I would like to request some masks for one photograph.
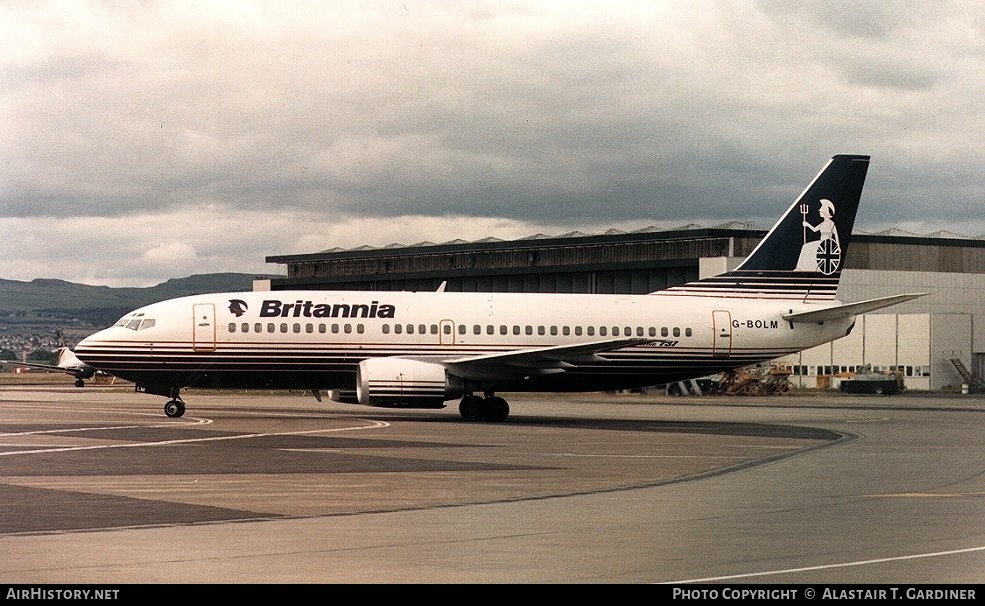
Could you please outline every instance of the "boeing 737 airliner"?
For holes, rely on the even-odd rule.
[[[114,326],[93,334],[77,345],[76,354],[85,364],[135,383],[137,391],[169,397],[164,413],[177,418],[185,412],[180,390],[186,387],[304,389],[343,402],[375,406],[442,408],[447,400],[460,399],[459,411],[466,420],[502,421],[509,415],[509,405],[496,391],[572,392],[636,388],[701,377],[766,361],[843,337],[852,330],[856,315],[923,296],[906,294],[843,305],[835,297],[869,161],[869,156],[839,155],[832,158],[736,270],[646,295],[297,291],[241,292],[184,297],[149,305],[127,314]]]

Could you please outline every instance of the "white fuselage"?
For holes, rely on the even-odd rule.
[[[354,389],[358,363],[369,358],[394,357],[443,362],[516,351],[628,338],[647,339],[645,343],[567,361],[559,372],[511,372],[508,357],[500,369],[491,368],[482,378],[464,378],[502,390],[575,391],[633,388],[704,376],[761,362],[841,337],[851,329],[853,318],[817,324],[787,323],[780,314],[834,305],[766,299],[669,295],[507,294],[503,293],[276,291],[229,293],[184,297],[146,306],[125,316],[118,324],[86,338],[75,352],[88,365],[137,383],[177,387],[324,389]]]

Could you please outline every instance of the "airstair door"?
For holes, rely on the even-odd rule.
[[[215,351],[216,345],[215,308],[214,304],[195,304],[193,307],[193,347],[194,351]]]

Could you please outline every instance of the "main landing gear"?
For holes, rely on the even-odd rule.
[[[471,394],[467,394],[462,399],[459,406],[459,411],[464,420],[472,422],[477,421],[500,422],[504,421],[509,415],[509,406],[506,400],[502,398],[488,393],[485,398]]]
[[[164,407],[164,411],[167,416],[173,418],[181,417],[185,411],[185,403],[178,397],[176,397],[169,401]]]

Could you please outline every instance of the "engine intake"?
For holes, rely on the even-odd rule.
[[[458,377],[449,374],[445,368],[438,364],[394,357],[365,359],[358,365],[356,396],[360,404],[372,406],[416,408],[443,408],[445,401],[458,398],[464,395],[463,381]]]
[[[335,402],[349,404],[360,404],[356,394],[356,390],[352,389],[334,389],[329,391],[328,394],[329,399]]]

